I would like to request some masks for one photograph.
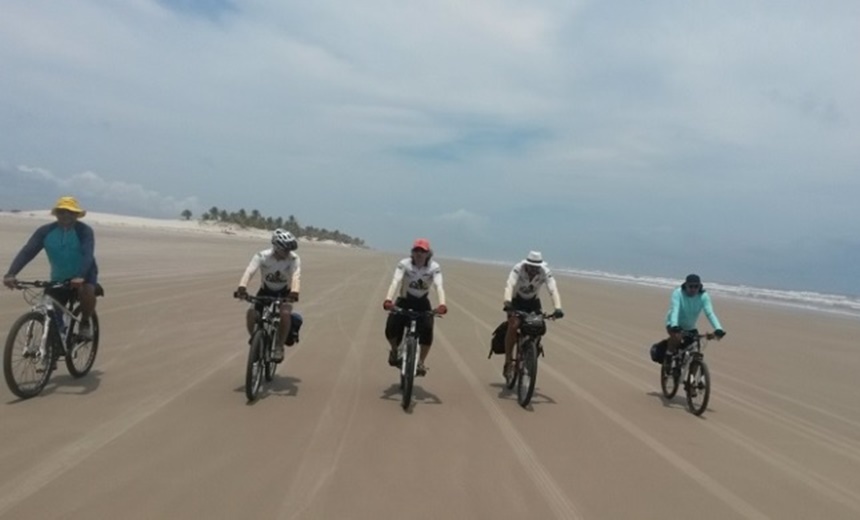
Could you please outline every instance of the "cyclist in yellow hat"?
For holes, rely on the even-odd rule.
[[[96,289],[98,269],[94,255],[94,233],[91,227],[78,220],[86,214],[74,197],[65,196],[58,199],[51,211],[57,221],[39,227],[15,257],[3,279],[3,284],[10,288],[15,288],[17,275],[43,248],[47,255],[51,269],[51,282],[69,281],[73,289],[77,290],[81,306],[81,323],[78,333],[82,338],[89,338],[92,334],[90,320],[96,304]]]

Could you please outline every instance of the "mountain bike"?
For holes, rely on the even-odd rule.
[[[707,409],[711,388],[709,369],[704,359],[704,350],[708,342],[716,337],[713,333],[700,334],[696,331],[684,331],[682,343],[675,353],[666,353],[661,366],[661,388],[664,396],[668,399],[672,399],[676,394],[682,382],[685,390],[687,407],[694,415],[699,416]]]
[[[262,312],[257,314],[255,325],[249,341],[250,346],[246,366],[246,378],[245,391],[248,401],[253,401],[257,398],[262,387],[263,378],[267,383],[273,380],[277,366],[280,362],[273,359],[272,352],[277,345],[279,328],[281,320],[281,304],[286,303],[292,303],[291,299],[282,297],[256,296],[234,293],[234,297],[254,304],[260,303],[264,304]]]
[[[418,320],[425,317],[434,316],[438,314],[435,310],[425,311],[419,311],[395,307],[388,311],[394,314],[406,316],[410,321],[398,349],[398,356],[401,361],[400,378],[400,388],[402,392],[402,406],[404,410],[408,409],[411,403],[413,393],[414,381],[418,371],[419,356],[418,333]]]
[[[513,372],[506,371],[506,387],[510,390],[516,386],[518,402],[522,407],[526,407],[530,402],[533,396],[535,388],[538,368],[538,356],[545,356],[541,343],[541,338],[546,332],[546,319],[555,319],[552,314],[527,312],[513,309],[512,313],[519,317],[520,325],[518,330]]]
[[[69,373],[76,378],[84,377],[93,366],[98,349],[100,332],[98,316],[94,310],[90,319],[91,338],[83,338],[78,334],[81,310],[76,290],[67,282],[27,281],[16,281],[15,288],[23,291],[25,301],[31,305],[31,309],[16,320],[10,329],[5,346],[3,362],[4,375],[8,387],[16,396],[25,399],[38,395],[47,384],[59,358],[63,357]],[[96,296],[104,296],[104,291],[100,284],[96,284]]]

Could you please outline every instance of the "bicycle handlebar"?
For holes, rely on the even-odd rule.
[[[426,316],[441,316],[436,310],[422,311],[400,308],[402,307],[396,307],[391,308],[388,312],[392,314],[397,314],[406,316],[410,318],[418,318]]]
[[[33,281],[27,281],[15,280],[13,288],[21,290],[28,288],[43,288],[47,289],[66,288],[72,287],[70,281],[68,280],[62,282],[42,281],[37,280]]]
[[[237,291],[232,294],[234,298],[252,303],[294,303],[295,299],[288,296],[282,297],[264,296],[266,295],[259,296],[257,295],[241,294]]]
[[[517,309],[512,309],[506,312],[514,314],[522,318],[532,315],[538,314],[539,313],[519,310]],[[557,320],[553,313],[549,313],[541,312],[540,315],[546,320]]]

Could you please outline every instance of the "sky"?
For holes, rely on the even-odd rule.
[[[197,215],[211,207],[281,216],[360,237],[376,249],[407,253],[414,237],[429,237],[438,258],[457,257],[514,262],[537,248],[551,266],[678,278],[695,271],[706,281],[860,295],[860,202],[860,3],[855,0],[588,1],[454,0],[417,1],[160,0],[90,1],[4,0],[0,20],[0,210],[47,208],[58,195],[74,194],[88,210],[175,219],[185,208]]]

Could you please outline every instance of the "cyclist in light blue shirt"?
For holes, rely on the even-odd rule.
[[[651,346],[651,359],[661,364],[667,350],[672,353],[685,342],[685,333],[697,334],[697,321],[703,310],[713,329],[718,340],[725,336],[725,332],[713,308],[710,296],[703,287],[700,276],[692,273],[686,277],[685,282],[674,290],[671,296],[670,305],[666,318],[666,329],[669,337]]]
[[[84,338],[91,338],[90,318],[96,306],[96,290],[98,269],[94,256],[94,234],[91,227],[79,221],[86,213],[74,197],[60,197],[50,212],[56,217],[56,221],[39,227],[13,260],[2,283],[9,288],[15,288],[17,274],[44,249],[48,257],[51,269],[51,282],[69,282],[72,288],[77,290],[81,308],[81,322],[78,334]],[[65,296],[60,295],[58,299],[64,300]]]

